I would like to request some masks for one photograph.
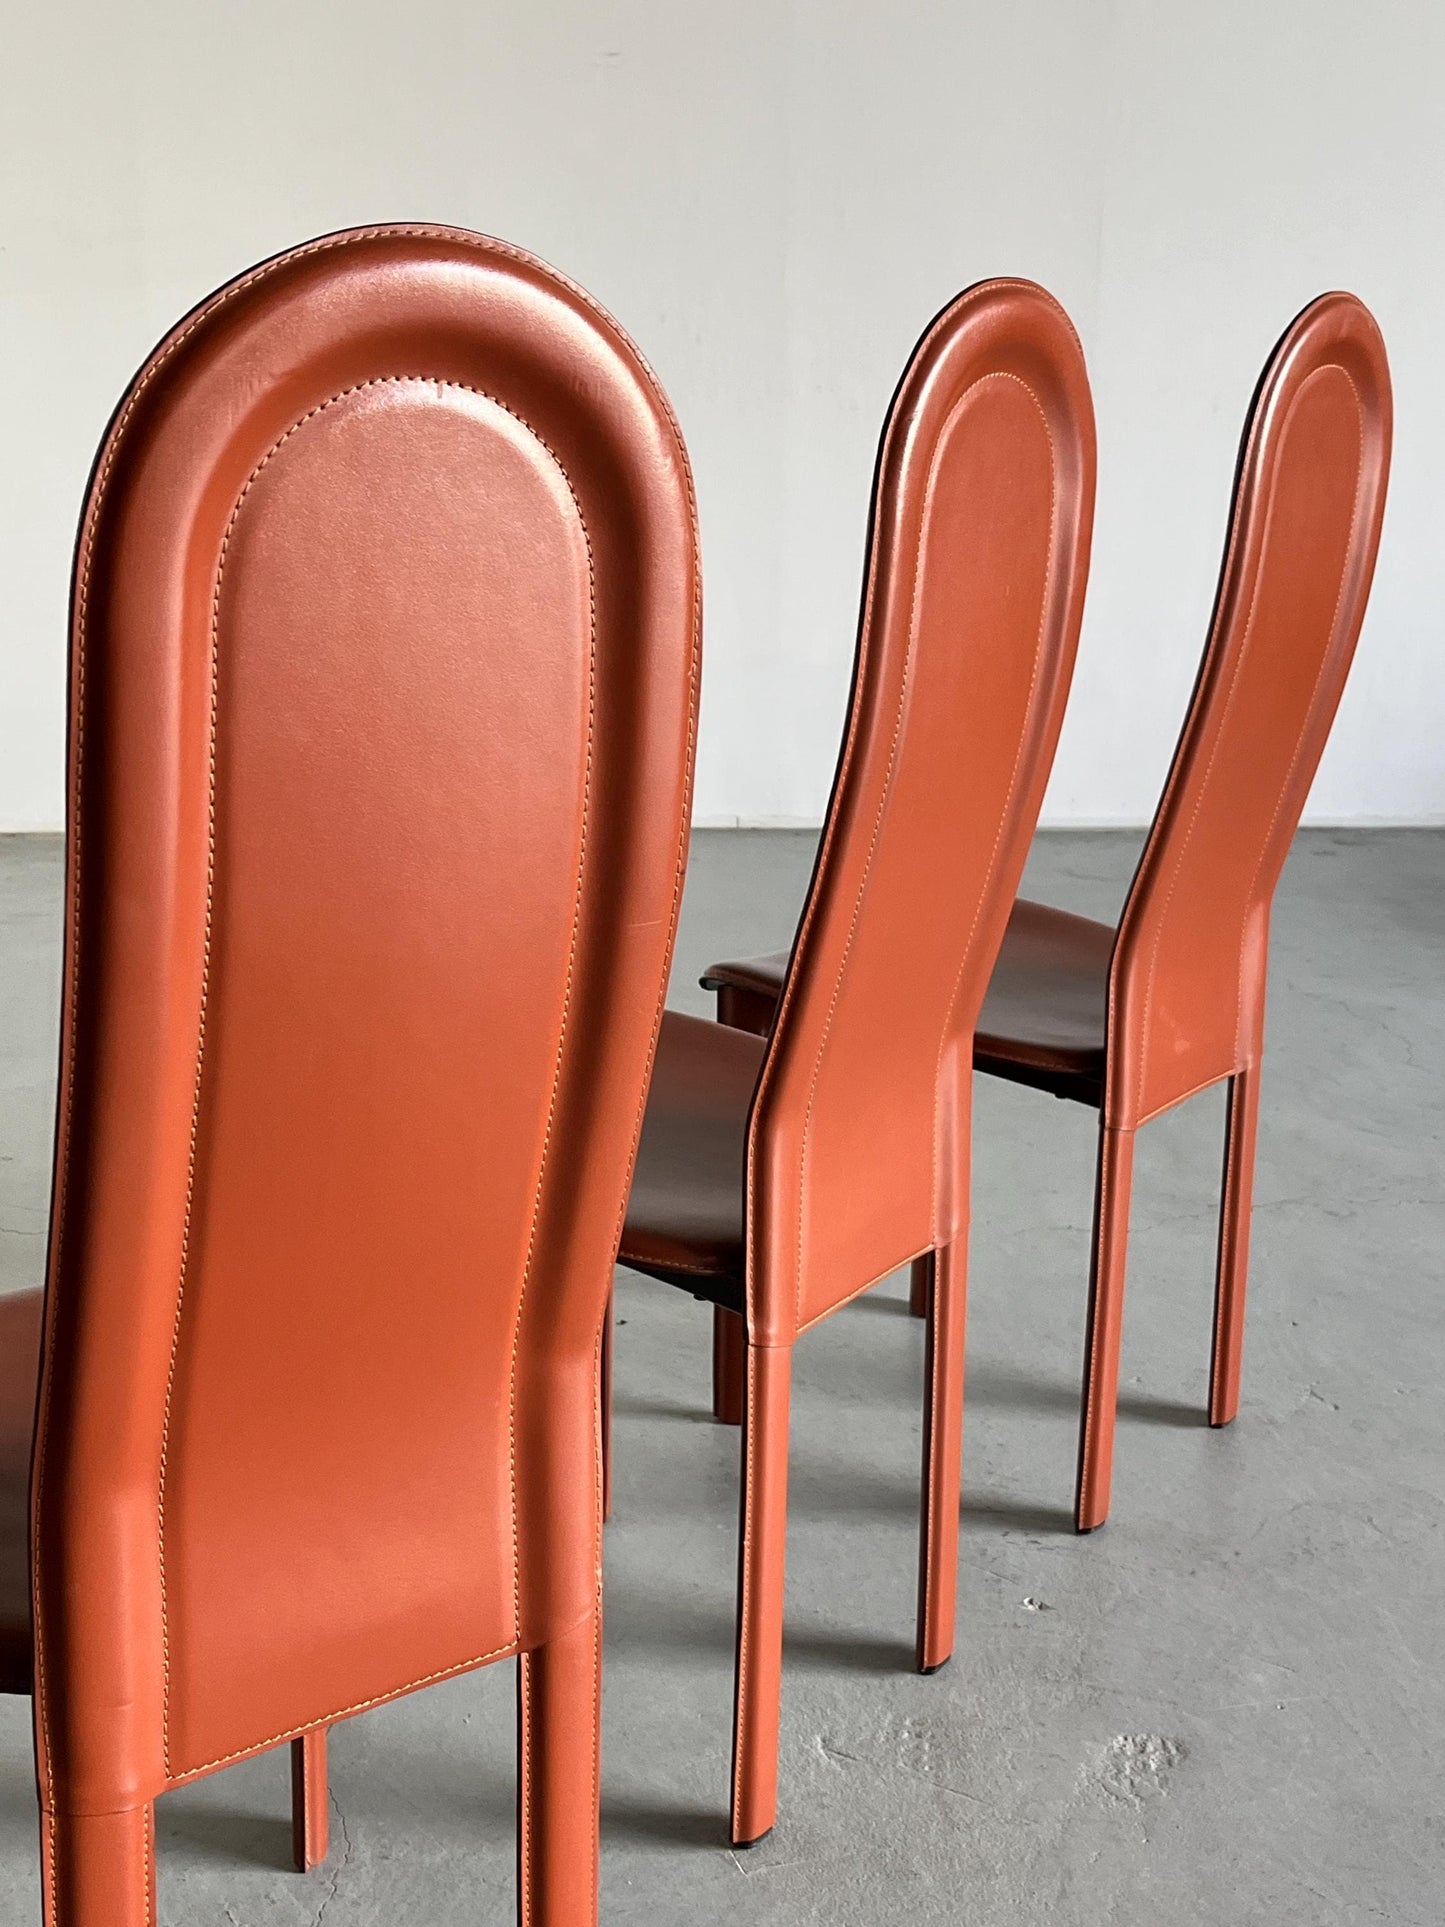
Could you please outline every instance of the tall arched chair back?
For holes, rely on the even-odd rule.
[[[895,396],[880,447],[849,719],[817,864],[751,1121],[749,1271],[772,1279],[770,1306],[753,1301],[753,1329],[773,1343],[927,1247],[948,1243],[967,1214],[967,1128],[973,1027],[1037,818],[1072,674],[1087,572],[1095,473],[1094,423],[1082,351],[1068,319],[1046,292],[1024,281],[993,281],[964,292],[922,337]]]
[[[1111,973],[1109,1123],[1127,1129],[1258,1057],[1271,900],[1340,701],[1364,614],[1379,542],[1391,446],[1391,390],[1383,340],[1369,311],[1352,295],[1332,292],[1311,303],[1286,331],[1264,371],[1244,432],[1229,535],[1209,640],[1164,793],[1121,922]]]
[[[41,1795],[77,1813],[113,1813],[232,1758],[428,1681],[561,1636],[595,1610],[599,1568],[596,1376],[600,1335],[682,884],[697,678],[697,556],[687,457],[658,385],[619,328],[578,290],[525,254],[463,231],[400,226],[338,234],[277,258],[219,292],[161,344],[133,383],[102,446],[82,523],[74,585],[62,1092],[35,1491]]]

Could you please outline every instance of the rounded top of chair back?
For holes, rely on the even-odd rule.
[[[1339,704],[1368,599],[1383,515],[1391,440],[1391,389],[1383,340],[1370,312],[1352,294],[1329,293],[1312,302],[1288,328],[1264,368],[1242,439],[1231,521],[1209,638],[1167,783],[1120,925],[1111,980],[1109,1103],[1111,1123],[1133,1124],[1242,1066],[1259,1050],[1269,905]]]
[[[116,1771],[169,1779],[577,1621],[596,1593],[595,1358],[674,932],[684,857],[698,674],[698,571],[691,485],[682,440],[656,381],[613,320],[531,256],[461,230],[398,226],[337,234],[274,259],[216,294],[161,345],[132,384],[100,451],[80,535],[74,588],[63,1076],[38,1500],[42,1650],[85,1653],[83,1684],[53,1672],[54,1742],[99,1801]]]
[[[1065,314],[1041,288],[1019,280],[974,286],[943,311],[919,342],[894,397],[880,445],[851,703],[827,822],[751,1122],[749,1263],[754,1285],[765,1268],[782,1310],[758,1313],[757,1330],[804,1323],[958,1227],[966,1210],[966,1143],[972,1031],[1036,820],[1071,679],[1087,570],[1096,466],[1092,412],[1082,350]]]

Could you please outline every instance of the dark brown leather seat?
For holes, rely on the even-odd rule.
[[[43,1297],[39,1289],[0,1296],[0,1693],[27,1694],[32,1684],[32,1614],[28,1543],[30,1467],[39,1369]]]
[[[668,1010],[664,1015],[628,1207],[622,1247],[627,1265],[694,1292],[696,1296],[741,1312],[743,1299],[743,1209],[749,1113],[765,1050],[762,1041],[741,1031]]]
[[[1104,1079],[1108,980],[1115,935],[1114,927],[1021,897],[1013,907],[978,1022],[973,1054],[974,1068],[1069,1097],[1096,1104]],[[712,966],[700,981],[705,989],[731,992],[756,1001],[765,1029],[786,978],[788,951]]]

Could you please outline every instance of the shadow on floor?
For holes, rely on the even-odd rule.
[[[182,1846],[198,1859],[232,1866],[247,1865],[281,1872],[292,1872],[290,1820],[242,1811],[220,1804],[174,1803],[163,1795],[156,1806],[156,1829],[159,1846]]]
[[[1044,1413],[1063,1412],[1078,1414],[1081,1393],[1076,1383],[1035,1378],[1011,1366],[990,1362],[968,1367],[964,1404]],[[1126,1393],[1119,1394],[1118,1411],[1120,1419],[1181,1429],[1203,1429],[1208,1421],[1202,1406]]]
[[[911,1642],[805,1629],[795,1630],[784,1627],[784,1664],[818,1672],[892,1675],[914,1671],[914,1650]]]
[[[729,1845],[729,1831],[726,1816],[719,1811],[683,1807],[669,1808],[652,1801],[606,1796],[602,1801],[601,1821],[603,1842],[618,1838],[649,1842],[671,1847],[684,1846],[715,1848]]]
[[[1073,1512],[1067,1507],[1047,1507],[984,1496],[965,1497],[961,1507],[961,1521],[968,1526],[1023,1533],[1027,1536],[1075,1536]]]

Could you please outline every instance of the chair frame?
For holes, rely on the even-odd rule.
[[[1053,299],[1029,282],[980,283],[948,306],[924,334],[895,394],[880,444],[849,716],[814,873],[751,1106],[748,1128],[742,1309],[718,1310],[714,1327],[720,1402],[743,1420],[731,1821],[733,1844],[750,1845],[770,1831],[776,1817],[792,1348],[801,1334],[907,1262],[927,1281],[928,1325],[916,1657],[922,1672],[937,1671],[953,1651],[957,1578],[968,1201],[968,1076],[955,1077],[958,1050],[967,1066],[971,1031],[1041,803],[1073,670],[1092,527],[1095,458],[1092,409],[1078,337]],[[1013,776],[979,776],[979,845],[993,854],[981,871],[965,958],[957,970],[924,1102],[931,1129],[943,1131],[935,1192],[878,1263],[856,1262],[857,1275],[836,1279],[802,1256],[801,1191],[794,1189],[825,1049],[829,1044],[893,781],[893,753],[909,679],[925,511],[946,430],[975,390],[994,380],[1015,381],[1032,399],[1050,448],[1049,536],[1032,681],[1008,698],[1020,704]],[[621,1261],[706,1297],[708,1280],[636,1261],[624,1236]]]
[[[533,256],[451,227],[375,227],[327,235],[230,282],[168,335],[135,377],[96,462],[78,539],[73,609],[62,1083],[31,1486],[36,1766],[46,1927],[155,1927],[155,1797],[234,1760],[290,1743],[293,1849],[298,1869],[326,1854],[328,1726],[436,1680],[517,1657],[518,1918],[530,1927],[580,1927],[597,1916],[600,1648],[601,1416],[596,1405],[611,1268],[674,940],[687,843],[701,653],[696,511],[686,450],[663,393],[628,338],[592,300]],[[388,1524],[406,1480],[454,1437],[475,1448],[467,1490],[512,1551],[511,1579],[495,1596],[460,1548],[429,1542],[426,1589],[384,1567],[346,1575],[363,1601],[348,1626],[303,1599],[292,1615],[307,1641],[268,1669],[258,1616],[235,1612],[207,1569],[223,1533],[173,1582],[167,1619],[167,1533],[198,1532],[233,1433],[184,1378],[198,1357],[224,1376],[225,1345],[203,1352],[197,1297],[210,1321],[244,1298],[206,1247],[212,1192],[263,1197],[273,1166],[198,1147],[209,993],[218,1014],[245,969],[211,981],[213,884],[238,861],[218,831],[217,793],[245,752],[239,722],[220,733],[221,636],[251,647],[266,625],[223,631],[222,573],[244,504],[262,543],[241,579],[283,599],[283,630],[307,620],[275,555],[305,557],[314,500],[336,485],[348,535],[369,484],[443,540],[476,525],[446,519],[413,452],[441,448],[436,475],[477,480],[455,516],[531,510],[541,545],[521,578],[526,618],[555,640],[569,749],[559,733],[533,797],[566,858],[514,889],[549,962],[510,1066],[494,1048],[487,1073],[546,1118],[516,1155],[518,1205],[465,1208],[508,1260],[483,1305],[466,1254],[443,1244],[429,1257],[438,1331],[419,1329],[407,1365],[390,1378],[405,1477],[374,1482]],[[269,1281],[287,1292],[299,1267],[316,1291],[291,1293],[284,1346],[259,1350],[297,1423],[324,1427],[327,1410],[375,1427],[350,1372],[376,1355],[340,1327],[327,1294],[347,1293],[346,1313],[388,1318],[394,1272],[339,1278],[308,1271],[289,1223]],[[320,1572],[373,1529],[317,1466],[291,1460],[279,1492],[272,1455],[257,1453],[247,1546],[304,1547]],[[475,702],[497,649],[467,591],[444,580],[434,609],[414,618],[432,680],[412,674],[403,689],[424,750],[438,675]],[[436,861],[413,888],[435,912],[447,1013],[425,1033],[429,1050],[457,1012],[485,1038],[485,1007],[462,951],[447,946],[449,906],[473,885]],[[440,1422],[406,1401],[447,1348],[503,1399]],[[289,737],[255,776],[247,822],[280,820],[278,797],[308,790]],[[312,496],[249,493],[272,455],[311,447]],[[301,1346],[348,1343],[332,1382],[290,1398]],[[386,1140],[363,1123],[335,1156],[359,1183]],[[420,1006],[406,967],[379,946],[374,968],[408,1016]],[[395,690],[378,735],[395,769],[409,769],[414,740],[397,729]],[[333,404],[347,404],[345,456],[307,431]],[[224,913],[285,958],[236,884]],[[333,845],[370,863],[372,819],[347,820]],[[346,609],[336,648],[371,634],[369,608]],[[306,1116],[319,1085],[303,1057],[293,1080]],[[445,1195],[445,1168],[424,1167],[422,1195]],[[515,714],[542,700],[518,673]],[[320,1003],[336,994],[314,969],[304,987]],[[237,1650],[237,1674],[194,1658]],[[258,740],[274,751],[277,726],[263,705]]]
[[[1144,1123],[1207,1087],[1226,1081],[1228,1094],[1207,1412],[1212,1428],[1230,1424],[1239,1410],[1271,903],[1348,676],[1368,600],[1384,513],[1392,424],[1389,372],[1379,328],[1355,296],[1331,292],[1310,303],[1289,325],[1266,363],[1248,413],[1237,462],[1230,525],[1208,638],[1161,802],[1141,855],[1115,937],[1109,974],[1103,1078],[1040,1071],[979,1050],[976,1069],[1091,1106],[1100,1114],[1075,1509],[1076,1530],[1087,1534],[1103,1524],[1109,1512],[1135,1134]],[[1237,969],[1212,988],[1210,1001],[1238,1016],[1224,1041],[1191,1039],[1186,1073],[1170,1076],[1151,1055],[1161,930],[1175,907],[1175,882],[1199,821],[1215,756],[1246,661],[1255,611],[1270,581],[1267,536],[1284,479],[1287,436],[1301,396],[1321,379],[1346,382],[1360,423],[1354,505],[1339,563],[1339,587],[1328,629],[1317,637],[1320,664],[1268,819],[1244,903]],[[712,968],[701,981],[716,993],[718,1020],[766,1036],[779,994],[758,981],[776,967],[771,959]],[[717,1313],[714,1342],[714,1409],[721,1420],[738,1422],[735,1379],[742,1338],[726,1311]],[[927,1308],[926,1275],[915,1265],[910,1306],[921,1317]],[[727,981],[740,968],[750,981]]]

